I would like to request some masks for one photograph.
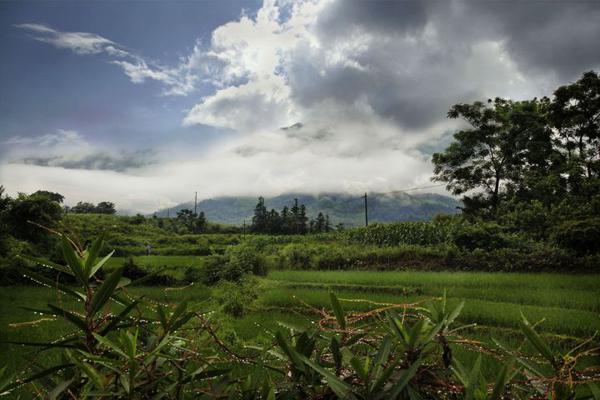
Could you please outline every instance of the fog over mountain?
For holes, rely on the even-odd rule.
[[[416,221],[429,220],[438,214],[452,214],[458,212],[459,202],[451,197],[430,193],[368,193],[369,222]],[[307,214],[309,218],[315,218],[319,212],[329,215],[332,224],[342,223],[346,226],[356,226],[364,224],[364,201],[363,197],[339,193],[324,193],[316,195],[301,193],[287,193],[272,197],[266,197],[265,202],[267,209],[276,209],[279,213],[284,206],[292,207],[295,198],[307,207]],[[228,196],[202,200],[197,203],[198,212],[204,212],[209,221],[226,224],[238,225],[251,223],[254,208],[257,202],[257,197],[243,196],[238,197]],[[181,209],[194,209],[194,201],[179,204],[169,209],[158,210],[155,215],[164,217],[168,215],[172,217]]]

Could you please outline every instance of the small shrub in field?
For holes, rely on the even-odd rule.
[[[312,257],[318,252],[314,246],[292,243],[283,247],[279,253],[280,257],[280,263],[282,267],[287,268],[305,270],[311,269],[312,265]]]
[[[221,273],[221,278],[230,281],[237,281],[247,274],[251,274],[263,276],[266,275],[266,266],[262,257],[253,246],[244,245],[232,246],[225,252],[226,262]]]
[[[223,312],[238,318],[248,313],[254,302],[258,297],[257,286],[257,282],[249,276],[236,282],[228,282],[222,281],[215,287],[214,296],[222,308]]]
[[[204,264],[204,270],[203,283],[207,285],[213,285],[218,282],[221,278],[221,272],[226,262],[226,257],[219,255],[208,256]]]

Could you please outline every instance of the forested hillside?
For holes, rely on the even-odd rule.
[[[457,213],[460,203],[451,197],[430,193],[414,193],[397,192],[388,194],[376,193],[368,193],[369,220],[375,222],[410,221],[418,221],[429,220],[438,214],[448,214]],[[341,223],[347,226],[356,226],[364,223],[364,203],[360,195],[352,195],[341,193],[324,193],[316,195],[304,193],[287,193],[277,196],[264,198],[267,209],[279,209],[292,203],[296,199],[306,206],[309,217],[315,217],[320,212],[329,215],[333,225]],[[252,218],[252,213],[257,201],[256,197],[248,196],[235,197],[227,196],[199,201],[197,209],[203,211],[209,220],[216,223],[238,225],[242,224],[245,218],[247,224]],[[168,212],[173,217],[181,209],[193,209],[194,203],[190,201],[173,207]],[[157,211],[157,216],[167,216],[167,209]]]

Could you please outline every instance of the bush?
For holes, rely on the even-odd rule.
[[[577,255],[582,256],[600,253],[600,218],[592,218],[585,220],[566,221],[558,225],[553,234],[553,240],[560,247],[574,251]]]
[[[219,255],[208,256],[204,265],[204,270],[203,283],[207,285],[213,285],[217,283],[222,278],[221,273],[224,266],[226,262],[226,257]]]
[[[509,242],[502,232],[502,227],[495,223],[489,223],[480,222],[472,224],[466,223],[458,225],[454,230],[452,234],[452,241],[458,248],[472,251],[477,249],[490,250],[507,247]]]
[[[221,306],[222,311],[237,318],[241,317],[250,311],[254,302],[258,297],[258,293],[256,289],[257,282],[249,277],[245,277],[237,282],[220,282],[217,286],[215,291],[213,291],[213,295]]]
[[[312,268],[312,259],[317,252],[316,248],[314,246],[299,244],[288,244],[279,251],[279,266],[282,268],[289,268],[294,269],[307,270]]]
[[[226,251],[225,256],[228,260],[224,268],[222,277],[227,280],[236,281],[240,279],[243,275],[251,273],[260,276],[265,276],[267,272],[265,263],[262,257],[255,247],[247,245],[230,246]]]
[[[164,275],[164,270],[156,271],[148,271],[142,267],[136,264],[133,258],[129,257],[124,262],[122,267],[123,269],[123,276],[128,278],[133,281],[139,280],[143,280],[143,284],[148,285],[171,285],[176,283],[175,279],[165,274]]]

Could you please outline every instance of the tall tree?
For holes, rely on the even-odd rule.
[[[267,224],[267,210],[264,203],[264,199],[261,195],[258,200],[258,202],[254,210],[254,215],[252,219],[252,223],[251,230],[258,233],[265,233],[268,227]]]
[[[286,206],[284,206],[281,212],[281,233],[286,234],[288,234],[292,232],[293,228],[293,223],[291,220],[289,208]]]
[[[115,214],[116,212],[115,206],[114,203],[105,201],[97,204],[95,211],[96,213],[105,214]]]
[[[96,209],[95,205],[91,203],[87,202],[78,202],[75,206],[71,207],[69,211],[73,213],[95,213]]]
[[[317,217],[315,221],[314,231],[317,232],[321,233],[326,231],[326,222],[325,217],[322,212],[319,212]]]
[[[307,225],[308,221],[308,218],[306,214],[306,208],[304,204],[302,204],[299,208],[297,220],[297,226],[296,233],[299,234],[306,234],[308,229]]]
[[[519,179],[520,169],[525,163],[534,161],[530,140],[529,131],[518,126],[517,110],[526,110],[537,115],[537,108],[525,103],[517,103],[507,100],[497,98],[493,101],[489,99],[487,104],[476,102],[472,104],[458,104],[453,106],[448,113],[449,118],[461,118],[469,124],[471,128],[461,130],[454,134],[454,141],[443,152],[433,154],[435,181],[446,182],[448,190],[457,195],[466,193],[473,190],[479,192],[472,198],[465,196],[465,204],[483,207],[489,204],[495,210],[500,198],[500,191],[503,184],[511,184]],[[531,121],[524,117],[522,124]],[[549,138],[549,131],[542,132]],[[524,159],[525,155],[530,158],[528,162]],[[517,143],[523,144],[520,148]]]
[[[596,73],[591,71],[583,74],[581,78],[574,83],[559,87],[554,93],[554,98],[551,105],[550,118],[561,139],[561,145],[569,160],[570,173],[591,179],[600,176],[600,76]]]
[[[279,213],[274,209],[273,209],[268,213],[267,218],[267,231],[272,234],[278,234],[282,233],[281,219]]]
[[[294,203],[290,210],[290,220],[291,224],[290,226],[291,230],[290,233],[298,234],[299,232],[299,220],[300,208],[298,203],[298,199],[294,199]]]

